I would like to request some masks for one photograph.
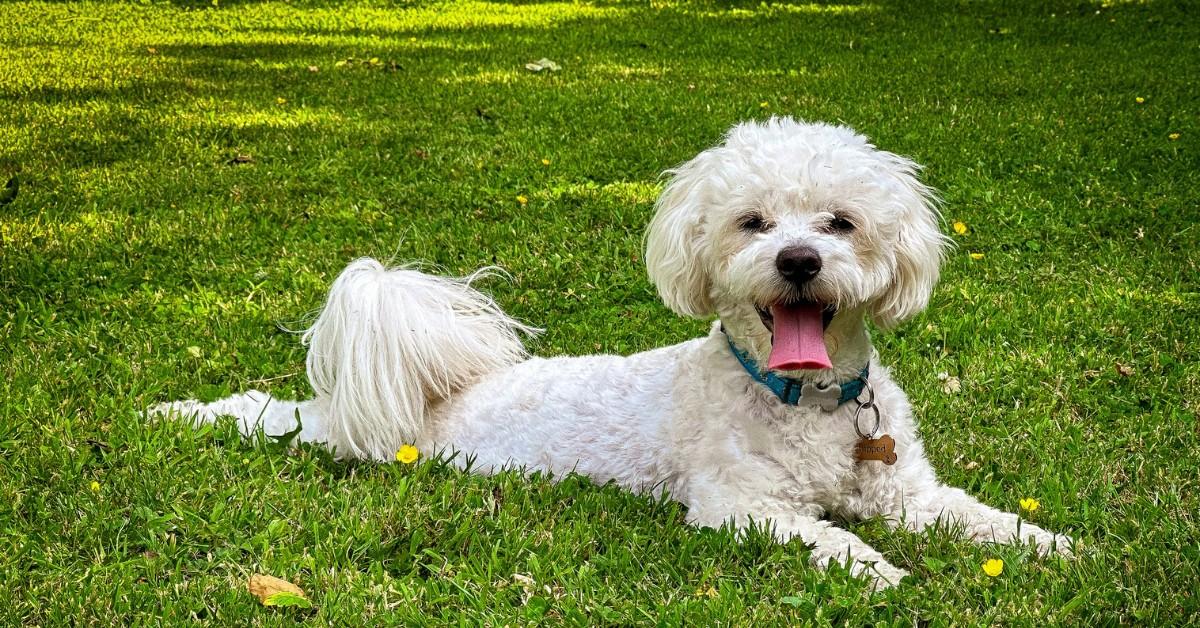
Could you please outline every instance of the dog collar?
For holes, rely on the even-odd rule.
[[[869,374],[869,364],[863,367],[857,378],[841,384],[822,387],[811,382],[779,376],[770,371],[762,372],[755,361],[744,351],[736,346],[731,338],[726,333],[726,338],[732,353],[750,376],[773,392],[784,404],[793,405],[820,406],[825,412],[831,412],[843,404],[858,398],[863,390]]]

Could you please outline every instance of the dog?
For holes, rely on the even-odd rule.
[[[453,280],[360,258],[333,282],[326,304],[307,333],[307,374],[316,397],[306,402],[280,401],[256,390],[212,403],[185,401],[156,405],[150,413],[210,422],[223,414],[238,418],[243,434],[299,432],[299,441],[322,443],[343,458],[391,461],[405,443],[427,452],[451,452],[455,463],[485,473],[516,467],[562,475],[573,472],[638,491],[663,492],[687,506],[687,520],[698,526],[732,525],[740,531],[764,521],[780,543],[797,537],[810,546],[813,564],[841,563],[877,588],[895,585],[907,574],[850,532],[822,517],[833,515],[849,520],[878,517],[892,527],[916,531],[940,523],[979,543],[1032,542],[1040,553],[1070,554],[1071,540],[1020,520],[939,481],[925,454],[909,402],[873,350],[866,321],[889,329],[926,308],[950,240],[942,234],[936,194],[919,180],[915,162],[882,150],[849,128],[782,117],[738,124],[715,146],[672,171],[646,233],[645,260],[650,279],[668,308],[683,316],[716,319],[707,336],[629,356],[528,357],[521,338],[538,331],[506,315],[493,300],[471,286],[478,275]]]

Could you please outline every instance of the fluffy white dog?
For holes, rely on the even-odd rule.
[[[719,318],[706,337],[630,356],[526,357],[520,336],[534,330],[506,316],[491,299],[470,287],[471,279],[447,279],[360,258],[335,280],[324,309],[308,333],[307,372],[316,397],[304,403],[280,401],[255,391],[209,404],[189,401],[158,405],[151,411],[209,421],[222,414],[235,416],[244,432],[288,433],[302,417],[300,440],[325,443],[340,456],[390,461],[402,444],[474,456],[479,471],[519,466],[562,474],[572,471],[637,490],[665,491],[688,507],[688,520],[704,527],[768,521],[780,542],[796,537],[813,546],[812,561],[820,566],[836,560],[880,586],[894,585],[907,573],[848,531],[821,518],[828,512],[846,518],[880,517],[893,526],[918,530],[942,520],[978,542],[1033,542],[1041,552],[1067,552],[1071,541],[988,506],[939,481],[926,458],[909,403],[873,351],[865,320],[889,327],[922,311],[936,282],[946,239],[939,231],[933,192],[918,180],[916,163],[876,148],[849,128],[779,118],[735,125],[723,142],[674,170],[649,227],[645,255],[650,277],[668,307],[685,316]]]

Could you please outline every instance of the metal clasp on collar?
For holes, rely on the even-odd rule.
[[[864,402],[857,398],[855,400],[859,405],[855,413],[853,421],[855,432],[860,438],[869,440],[875,438],[881,424],[881,416],[879,408],[875,401],[875,394],[873,389],[865,379],[863,379],[863,390],[868,393],[868,399]],[[873,415],[874,420],[870,432],[864,433],[860,426],[860,423],[865,411],[870,411]]]
[[[801,393],[798,401],[803,400],[806,405],[817,406],[826,412],[833,412],[838,408],[841,402],[841,386],[836,384],[827,385],[823,387],[811,382],[805,382],[801,387]]]
[[[784,403],[795,405],[802,403],[808,406],[820,407],[824,412],[833,412],[841,404],[841,387],[837,385],[820,386],[810,382],[799,383],[788,379],[780,396]]]

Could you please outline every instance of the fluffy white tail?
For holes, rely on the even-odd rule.
[[[374,259],[364,258],[352,262],[333,283],[324,309],[302,338],[309,346],[306,373],[327,420],[327,443],[341,456],[391,461],[401,444],[414,442],[421,432],[429,405],[472,383],[485,374],[520,361],[527,356],[519,335],[538,331],[507,316],[492,299],[471,287],[472,281],[487,273],[483,270],[463,279],[434,277],[405,267],[389,269]]]

